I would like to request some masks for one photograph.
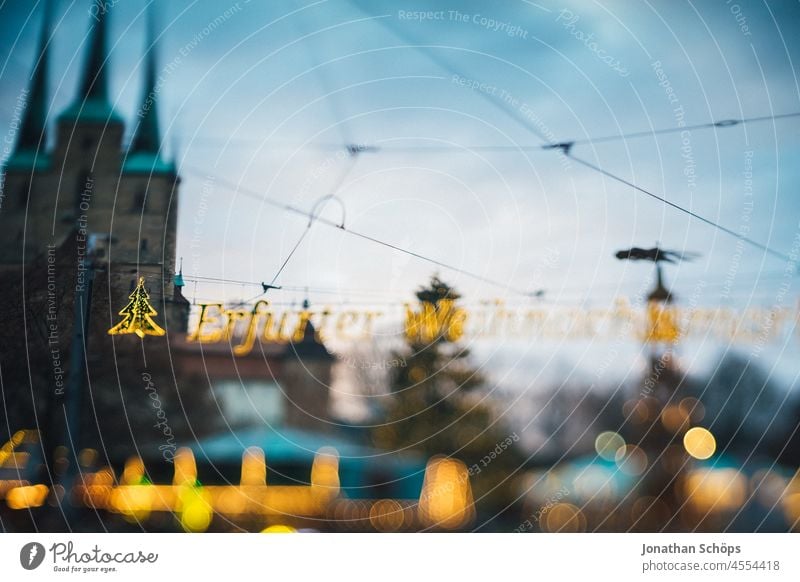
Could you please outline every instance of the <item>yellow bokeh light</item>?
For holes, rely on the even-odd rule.
[[[647,309],[648,323],[648,327],[645,334],[644,341],[655,343],[676,343],[680,338],[681,334],[678,322],[678,316],[673,307],[657,301],[649,301]]]
[[[689,501],[693,507],[703,513],[726,511],[732,511],[740,508],[747,498],[747,479],[740,473],[734,469],[704,469],[692,471],[688,474],[685,481],[684,490]]]
[[[689,455],[697,459],[702,460],[710,458],[714,453],[716,449],[716,442],[714,437],[711,432],[704,428],[700,427],[694,427],[685,434],[683,439],[684,447]]]
[[[192,504],[185,508],[181,515],[181,524],[187,531],[194,532],[202,532],[206,530],[210,524],[213,514],[208,505],[199,502]]]
[[[243,486],[262,486],[266,485],[266,469],[265,456],[263,450],[257,447],[250,447],[243,453],[240,483]]]
[[[794,531],[800,530],[800,493],[794,493],[787,495],[783,498],[782,502],[784,513],[788,521],[793,524]]]
[[[186,447],[178,449],[173,459],[174,471],[173,484],[178,486],[187,484],[192,485],[197,481],[197,473],[195,459],[192,450]]]
[[[596,437],[595,444],[595,449],[598,455],[602,458],[609,461],[615,460],[616,453],[621,448],[625,446],[625,441],[618,433],[611,431],[606,431],[601,433]]]
[[[124,485],[137,485],[141,483],[144,475],[144,466],[142,460],[138,457],[131,457],[126,462],[122,476],[121,483]]]
[[[49,492],[49,488],[41,483],[37,485],[16,487],[8,491],[6,498],[6,502],[9,508],[14,509],[25,509],[33,507],[40,507],[44,502]]]
[[[231,487],[226,487],[219,492],[215,502],[215,509],[222,513],[229,514],[237,514],[244,513],[248,507],[248,496],[241,488]]]
[[[142,521],[148,518],[154,504],[155,490],[152,485],[132,485],[114,488],[109,497],[109,508],[113,511],[121,513],[125,516],[136,522]]]
[[[260,532],[263,533],[296,533],[296,529],[290,526],[286,525],[273,525],[267,527]]]
[[[339,473],[339,455],[335,448],[331,447],[322,447],[315,455],[312,465],[311,474],[311,486],[318,492],[334,498],[338,495],[340,486]]]
[[[202,487],[184,486],[179,496],[179,503],[180,521],[182,526],[186,531],[193,532],[201,532],[206,531],[211,523],[213,516],[213,509],[210,503],[209,497]]]
[[[420,517],[426,525],[452,530],[462,527],[474,518],[474,508],[471,488],[467,468],[462,462],[455,459],[444,457],[434,457],[427,463],[422,490],[419,502]]]

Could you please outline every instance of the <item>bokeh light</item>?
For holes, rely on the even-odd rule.
[[[586,523],[586,519],[581,510],[573,504],[565,503],[558,503],[547,512],[544,525],[546,530],[551,533],[575,533],[585,531]]]
[[[744,503],[747,496],[747,479],[738,471],[734,469],[700,469],[691,472],[686,478],[685,493],[693,507],[703,513],[737,510]]]
[[[611,431],[606,431],[599,434],[595,440],[595,449],[598,455],[602,458],[609,461],[614,461],[618,450],[625,446],[625,441],[618,433]]]
[[[619,469],[624,473],[633,476],[641,475],[646,469],[648,465],[648,459],[646,453],[639,447],[635,445],[627,445],[618,449],[615,456],[615,460]]]
[[[388,532],[399,530],[403,526],[404,520],[404,512],[403,508],[397,501],[389,499],[383,499],[374,503],[370,509],[369,516],[370,522],[377,531]]]
[[[280,525],[276,524],[276,525],[269,526],[263,529],[260,533],[296,533],[297,531],[296,529],[290,526],[286,525]]]
[[[689,455],[697,459],[702,460],[710,458],[714,453],[716,449],[716,442],[714,437],[711,432],[704,428],[700,427],[694,427],[685,434],[683,439],[684,447]]]
[[[669,405],[662,410],[661,417],[661,422],[666,429],[674,433],[679,433],[688,428],[690,421],[690,415],[684,408],[678,405]]]

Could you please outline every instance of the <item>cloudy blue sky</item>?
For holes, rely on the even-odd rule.
[[[797,277],[783,275],[786,262],[551,151],[530,150],[546,141],[566,141],[799,111],[800,7],[796,2],[529,2],[471,2],[320,0],[315,2],[158,1],[159,108],[166,152],[177,159],[183,178],[179,220],[179,250],[185,274],[255,281],[271,279],[308,222],[229,189],[228,182],[306,210],[335,189],[345,208],[347,227],[497,281],[495,286],[316,224],[277,282],[285,287],[339,289],[338,293],[309,293],[313,302],[405,299],[436,270],[472,301],[496,297],[529,302],[511,289],[546,289],[546,301],[568,305],[601,304],[618,295],[634,296],[653,271],[648,265],[620,262],[612,256],[621,247],[654,245],[701,253],[699,260],[666,269],[675,294],[706,305],[774,305],[779,284],[790,282],[789,304],[796,302]],[[800,117],[744,125],[573,146],[572,154],[634,183],[786,255],[797,252],[800,212],[797,194]],[[0,5],[0,128],[9,128],[35,56],[43,2],[7,0]],[[111,0],[111,85],[120,112],[133,121],[141,89],[146,0]],[[73,98],[93,3],[57,0],[50,82],[54,115]],[[251,286],[191,284],[187,291],[197,299],[246,299],[259,291]],[[372,146],[354,160],[342,152],[347,142]],[[275,292],[274,300],[300,301],[304,291]],[[340,222],[340,206],[328,204],[321,216]]]

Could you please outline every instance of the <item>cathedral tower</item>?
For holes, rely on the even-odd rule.
[[[125,123],[113,104],[109,87],[108,10],[100,11],[90,22],[88,50],[78,81],[78,91],[70,106],[55,119],[55,138],[51,149],[48,143],[49,102],[47,91],[51,6],[46,4],[42,31],[16,146],[4,168],[3,198],[0,210],[0,272],[20,271],[47,253],[47,248],[60,248],[73,236],[78,255],[74,263],[77,270],[89,257],[97,269],[107,275],[103,279],[111,306],[123,306],[140,275],[145,277],[147,290],[166,330],[180,333],[186,330],[189,306],[172,280],[176,270],[176,234],[179,178],[174,163],[165,159],[159,129],[157,103],[155,28],[152,16],[148,21],[148,33],[145,48],[145,71],[142,95],[131,129],[130,146],[124,147]]]

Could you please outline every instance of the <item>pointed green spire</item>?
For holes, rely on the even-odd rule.
[[[108,12],[107,8],[93,15],[95,20],[90,24],[90,35],[89,54],[84,68],[79,95],[79,99],[86,100],[108,101],[107,67],[105,65],[107,58],[107,33],[106,16]]]
[[[73,103],[60,117],[72,120],[85,120],[95,122],[112,122],[121,123],[122,119],[114,110],[109,98],[108,79],[107,30],[110,5],[104,5],[102,9],[91,12],[92,17],[88,34],[89,38],[88,54],[80,77],[79,92]]]
[[[153,9],[148,10],[145,73],[143,88],[142,101],[138,113],[138,121],[128,154],[141,153],[148,153],[157,155],[160,149],[160,138],[156,100],[156,64],[155,31]]]
[[[152,6],[149,7],[147,22],[147,37],[145,49],[145,70],[143,84],[141,105],[137,111],[136,124],[133,135],[123,167],[123,171],[127,173],[158,173],[175,174],[175,165],[163,159],[157,109],[156,46],[156,33],[155,16]]]
[[[8,168],[23,168],[28,169],[34,165],[39,166],[46,165],[48,161],[46,132],[47,116],[47,78],[49,42],[52,9],[50,0],[45,2],[39,46],[30,79],[30,83],[27,95],[27,102],[21,123],[17,141],[14,151],[7,164]]]

